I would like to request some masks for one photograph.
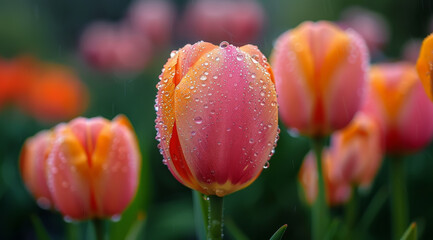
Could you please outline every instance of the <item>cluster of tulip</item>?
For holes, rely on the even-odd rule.
[[[433,41],[427,41],[418,61],[419,78],[414,65],[407,63],[378,64],[370,67],[368,49],[363,39],[353,30],[343,30],[333,23],[323,22],[306,22],[280,36],[273,51],[270,65],[264,55],[253,45],[236,47],[224,41],[218,46],[202,41],[172,52],[160,75],[155,107],[158,147],[169,170],[180,183],[209,197],[201,203],[210,210],[203,213],[208,224],[208,239],[222,239],[222,197],[247,187],[258,177],[263,168],[267,168],[278,139],[278,109],[283,123],[289,128],[312,139],[314,153],[308,153],[299,175],[308,202],[312,204],[312,235],[314,239],[322,239],[328,232],[330,216],[328,206],[346,203],[354,193],[353,188],[370,186],[380,166],[384,153],[401,156],[419,150],[428,144],[433,136],[433,106],[427,96],[432,97],[431,69]],[[101,118],[87,119],[79,118],[67,124],[61,124],[50,131],[41,133],[26,142],[21,159],[22,177],[43,207],[54,204],[65,216],[75,219],[111,217],[120,214],[133,197],[136,190],[139,173],[140,155],[132,128],[124,117],[118,117],[111,123]],[[390,161],[392,184],[393,225],[395,237],[400,237],[409,222],[404,203],[404,169],[401,160],[394,159]],[[330,147],[324,150],[324,139],[331,134]],[[424,94],[422,82],[428,91]]]
[[[117,24],[105,22],[96,22],[88,26],[81,37],[80,50],[85,60],[94,67],[102,71],[113,72],[137,72],[143,69],[151,60],[155,50],[167,45],[171,39],[173,29],[179,29],[179,36],[192,41],[203,40],[215,43],[226,39],[239,44],[245,44],[257,40],[264,24],[264,11],[256,1],[219,1],[213,0],[195,1],[186,7],[185,13],[179,21],[179,26],[174,27],[176,11],[169,1],[143,0],[138,0],[130,6],[129,10],[124,20]]]
[[[42,63],[35,59],[27,57],[20,57],[10,60],[6,60],[0,59],[0,109],[8,104],[12,104],[16,105],[26,112],[40,121],[51,122],[66,120],[75,117],[83,112],[87,106],[88,96],[87,89],[72,70],[67,67],[55,64]]]

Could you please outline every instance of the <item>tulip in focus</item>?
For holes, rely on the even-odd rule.
[[[385,139],[385,148],[388,153],[398,154],[412,152],[422,149],[430,142],[433,136],[433,106],[424,92],[421,82],[418,77],[415,68],[412,64],[400,62],[400,63],[379,64],[371,68],[369,87],[363,111],[370,116],[376,119],[380,125]]]
[[[317,23],[306,22],[280,36],[277,40],[271,61],[273,66],[278,95],[279,109],[282,120],[287,126],[302,134],[314,137],[321,137],[329,134],[348,125],[358,110],[362,101],[367,75],[367,70],[369,58],[367,49],[363,40],[352,30],[343,31],[332,23],[322,21]]]
[[[433,85],[432,81],[433,63],[433,34],[431,34],[427,37],[426,37],[422,43],[421,48],[419,54],[418,60],[416,65],[419,77],[421,80],[423,86],[428,97],[433,101]]]
[[[80,44],[80,51],[86,61],[91,65],[99,70],[109,72],[135,72],[140,71],[147,65],[151,58],[152,52],[152,45],[146,35],[137,33],[127,25],[116,25],[103,22],[96,22],[87,27],[81,37]]]
[[[323,172],[325,181],[326,189],[326,200],[329,206],[334,206],[339,205],[345,203],[350,199],[351,193],[351,187],[349,183],[344,181],[338,181],[337,179],[333,179],[330,175],[330,172],[333,171],[334,164],[333,164],[328,151],[324,150],[322,156],[322,160]],[[318,189],[318,185],[317,166],[315,156],[311,150],[306,156],[301,167],[298,177],[304,192],[307,203],[311,205],[314,203],[317,197]]]
[[[70,119],[82,113],[86,108],[88,104],[88,93],[85,86],[71,69],[59,65],[49,64],[41,64],[34,72],[26,92],[21,97],[19,101],[20,106],[27,112],[39,120],[46,122],[52,122]]]
[[[51,149],[53,141],[53,135],[51,131],[43,131],[25,141],[20,158],[20,170],[23,181],[37,201],[38,205],[42,208],[47,209],[52,206],[52,198],[47,183],[46,168],[48,155]]]
[[[102,218],[119,216],[133,199],[137,189],[141,158],[135,134],[128,119],[122,115],[115,118],[112,122],[100,117],[91,119],[79,118],[73,120],[67,124],[59,124],[54,130],[54,141],[47,162],[46,174],[50,191],[56,208],[67,218],[77,220],[92,218]]]
[[[382,161],[383,151],[381,134],[379,126],[374,120],[363,114],[358,114],[350,124],[350,125],[343,129],[334,133],[331,139],[331,146],[329,151],[329,155],[332,167],[329,171],[330,178],[340,181],[350,183],[348,184],[364,187],[369,187],[377,173]]]
[[[265,14],[261,5],[253,0],[229,1],[231,0],[206,0],[202,1],[193,1],[187,8],[182,24],[181,33],[186,37],[195,40],[204,40],[213,43],[218,43],[224,40],[229,40],[234,43],[241,45],[256,41],[263,30],[265,19]]]
[[[188,187],[207,195],[216,195],[221,197],[244,188],[256,179],[273,153],[278,133],[277,101],[272,71],[264,56],[255,46],[247,45],[239,48],[224,42],[218,46],[205,42],[199,42],[193,45],[187,45],[178,51],[172,52],[171,57],[165,65],[157,86],[158,92],[155,107],[157,111],[156,127],[158,131],[157,138],[160,142],[159,148],[170,171],[178,181]]]

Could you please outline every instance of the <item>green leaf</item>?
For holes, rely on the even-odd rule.
[[[139,239],[139,237],[143,232],[144,227],[145,229],[145,224],[146,220],[143,218],[138,218],[135,223],[134,223],[130,229],[130,230],[126,237],[126,240],[134,240]]]
[[[35,230],[36,234],[38,240],[50,240],[50,238],[47,232],[40,219],[35,215],[31,215],[31,220]]]
[[[375,195],[368,206],[360,221],[360,232],[367,232],[368,229],[377,215],[380,210],[384,205],[388,197],[388,193],[386,189],[382,187]]]
[[[195,229],[197,236],[200,240],[205,240],[207,235],[207,230],[206,232],[207,227],[208,215],[208,207],[209,201],[205,200],[206,196],[199,192],[194,190],[192,190],[193,196],[193,203],[194,215]]]
[[[286,230],[287,226],[287,224],[285,224],[279,228],[272,236],[270,239],[271,240],[278,240],[282,239],[283,236]]]
[[[240,240],[247,240],[249,239],[239,228],[231,218],[227,218],[225,221],[225,226],[228,232],[233,238],[233,239]]]
[[[401,238],[401,240],[416,240],[417,238],[417,226],[415,222],[413,222],[407,229]]]
[[[331,240],[336,238],[337,234],[341,224],[341,221],[337,219],[334,219],[331,223],[327,233],[326,234],[324,239],[327,240]]]

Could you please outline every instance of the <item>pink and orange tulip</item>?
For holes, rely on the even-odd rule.
[[[377,123],[371,118],[363,114],[358,114],[350,124],[345,128],[332,134],[331,145],[329,151],[330,160],[333,166],[330,170],[329,173],[332,179],[363,187],[369,187],[377,173],[382,161],[383,153],[383,147],[380,129]]]
[[[178,181],[188,187],[207,195],[216,195],[221,197],[244,188],[255,180],[272,154],[278,131],[277,101],[274,81],[271,69],[264,56],[255,46],[248,45],[238,48],[225,42],[218,46],[204,42],[199,42],[193,45],[187,45],[173,54],[164,67],[157,86],[158,92],[155,107],[157,111],[156,127],[158,131],[157,138],[160,142],[159,148],[170,171]]]
[[[20,170],[23,181],[28,189],[32,194],[41,208],[47,209],[52,207],[53,201],[48,186],[46,173],[47,161],[48,155],[51,149],[53,141],[53,133],[50,131],[43,131],[32,137],[27,139],[23,147],[20,157]]]
[[[334,131],[345,127],[351,121],[361,104],[365,86],[369,58],[367,49],[363,40],[355,32],[350,30],[344,31],[330,22],[321,21],[316,23],[306,22],[280,36],[277,40],[271,61],[273,67],[277,89],[280,115],[286,126],[306,135],[317,137],[328,135]]]
[[[323,170],[326,193],[326,200],[328,205],[333,206],[342,204],[348,201],[351,195],[351,187],[349,183],[344,181],[340,181],[337,179],[333,179],[330,173],[332,170],[334,164],[333,164],[328,151],[324,150],[322,156],[322,168]],[[300,182],[305,195],[305,198],[308,204],[312,205],[316,200],[318,192],[318,183],[317,166],[315,156],[311,150],[305,157],[298,176]]]
[[[377,120],[381,128],[384,138],[386,151],[390,153],[398,154],[411,152],[419,150],[426,146],[430,142],[433,137],[433,106],[424,91],[421,82],[418,77],[414,65],[402,62],[398,63],[380,64],[372,67],[370,73],[370,80],[365,103],[363,109],[364,112]]]
[[[422,43],[421,48],[419,52],[419,56],[416,65],[419,77],[421,80],[423,86],[428,97],[433,101],[433,74],[432,76],[433,68],[433,34],[431,34],[427,37],[426,37]]]
[[[21,156],[21,169],[24,181],[36,198],[44,197],[53,202],[55,207],[68,219],[79,220],[91,218],[106,218],[120,215],[132,200],[137,189],[141,158],[135,134],[127,118],[123,116],[118,116],[111,122],[101,117],[89,119],[78,118],[67,124],[59,124],[51,132],[44,132],[28,140]],[[49,194],[46,192],[48,186]]]

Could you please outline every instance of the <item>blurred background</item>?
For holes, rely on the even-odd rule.
[[[63,239],[67,231],[80,240],[85,234],[86,222],[65,224],[60,213],[40,209],[24,185],[19,174],[19,153],[25,139],[41,130],[80,115],[87,117],[101,116],[111,119],[122,112],[130,119],[137,133],[143,157],[143,165],[140,189],[135,201],[120,220],[109,225],[115,239],[123,239],[137,218],[146,220],[145,227],[139,233],[139,239],[196,239],[191,191],[176,181],[164,164],[156,146],[154,120],[156,116],[154,106],[158,76],[171,51],[200,40],[208,41],[217,44],[224,40],[239,46],[248,43],[256,44],[268,58],[275,40],[279,35],[305,21],[327,20],[336,22],[343,28],[353,28],[366,38],[373,62],[405,60],[416,61],[421,40],[433,30],[433,2],[429,0],[255,0],[209,1],[180,0],[176,1],[86,0],[0,0],[0,239],[36,239],[34,224],[38,218],[53,239]],[[240,232],[249,239],[267,239],[283,224],[289,224],[284,239],[310,239],[310,210],[300,196],[297,175],[303,158],[310,148],[308,139],[291,134],[281,125],[280,140],[269,166],[251,186],[225,198],[226,239],[235,239],[232,233]],[[421,239],[433,239],[433,145],[419,153],[407,157],[408,184],[411,219],[417,221]],[[363,237],[370,239],[390,239],[389,204],[386,197],[388,172],[385,161],[371,189],[361,192],[361,209],[367,209],[372,200],[377,201],[377,213],[373,216]],[[343,210],[337,207],[332,210],[337,218]]]

